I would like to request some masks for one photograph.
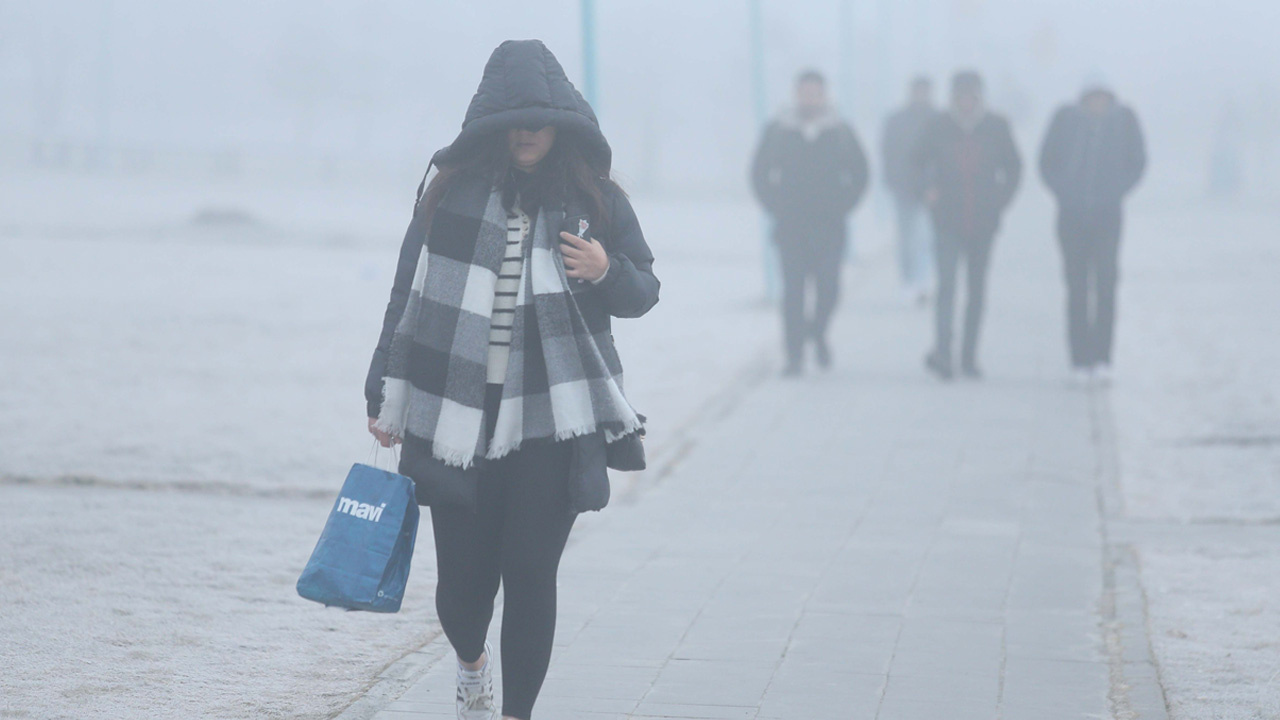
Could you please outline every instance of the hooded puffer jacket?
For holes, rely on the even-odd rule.
[[[592,109],[568,79],[558,61],[540,40],[506,41],[496,49],[486,65],[481,83],[467,110],[461,132],[453,142],[433,155],[432,164],[444,167],[460,163],[482,143],[500,141],[495,135],[512,127],[539,128],[551,125],[576,135],[593,170],[602,178],[608,178],[612,154]],[[592,237],[601,243],[610,257],[610,268],[599,284],[579,283],[572,289],[588,326],[609,337],[610,317],[641,317],[657,303],[660,284],[652,270],[653,258],[634,211],[622,190],[606,179],[600,182],[608,222],[591,222]],[[417,206],[402,243],[396,274],[379,341],[373,354],[365,384],[368,417],[378,417],[387,355],[394,331],[408,300],[420,252],[428,236],[428,220]],[[598,433],[573,439],[569,502],[575,512],[602,509],[609,497],[604,436]],[[472,502],[477,465],[466,471],[450,467],[426,454],[414,454],[407,445],[400,464],[401,472],[413,478],[419,487],[419,502],[429,504],[442,497]],[[590,214],[583,199],[568,198],[562,206],[542,208],[551,226],[560,228],[563,219]],[[420,201],[426,180],[417,193]]]

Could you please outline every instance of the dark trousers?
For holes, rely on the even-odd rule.
[[[821,246],[804,246],[797,244],[779,244],[783,283],[782,314],[786,357],[789,363],[797,364],[802,360],[805,341],[810,340],[825,342],[827,330],[839,298],[840,271],[844,252],[843,242],[834,242]],[[807,312],[807,289],[811,284],[813,289],[814,300],[812,313]]]
[[[1122,224],[1122,211],[1118,205],[1104,208],[1078,209],[1061,208],[1059,212],[1057,226],[1059,242],[1063,254],[1067,293],[1067,318],[1070,358],[1074,367],[1084,368],[1111,363],[1119,269],[1119,249]]]
[[[559,562],[576,516],[569,510],[568,483],[571,444],[567,442],[531,443],[499,460],[491,462],[480,472],[476,511],[445,505],[431,507],[437,562],[436,607],[443,630],[462,661],[475,662],[482,654],[500,583],[505,591],[501,642],[503,714],[527,720],[546,675],[552,651],[556,619],[556,580]]]
[[[976,365],[976,353],[985,306],[986,280],[994,238],[992,234],[965,234],[938,228],[935,232],[935,251],[938,283],[935,311],[935,353],[949,363],[953,355],[953,327],[959,270],[962,262],[966,271],[966,298],[960,362],[967,365]]]

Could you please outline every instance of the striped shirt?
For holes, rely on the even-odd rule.
[[[512,338],[512,328],[515,317],[516,301],[523,269],[523,244],[529,233],[530,217],[517,206],[513,214],[509,212],[506,251],[496,284],[490,332],[487,371],[487,382],[491,384],[502,384],[505,380]]]

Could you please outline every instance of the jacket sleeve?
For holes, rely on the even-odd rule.
[[[752,187],[757,199],[767,212],[776,215],[778,210],[778,188],[773,176],[777,166],[776,129],[772,123],[765,129],[754,156],[751,169]]]
[[[614,187],[606,190],[610,207],[610,231],[607,237],[610,263],[607,273],[596,287],[609,314],[621,318],[633,318],[643,316],[658,302],[660,283],[652,271],[654,259],[651,251],[645,240],[633,208],[623,193]]]
[[[844,181],[842,203],[841,210],[846,214],[854,209],[865,193],[869,182],[869,169],[868,160],[862,145],[852,127],[847,125],[844,130],[847,136],[846,141],[843,145],[842,170],[842,177]]]
[[[1041,176],[1045,184],[1055,196],[1061,196],[1062,190],[1063,150],[1066,116],[1064,110],[1059,110],[1052,119],[1041,146],[1038,165]]]
[[[1126,174],[1123,179],[1122,194],[1127,194],[1135,187],[1142,177],[1145,171],[1147,160],[1144,137],[1136,114],[1130,110],[1126,110],[1124,118],[1127,140],[1126,147],[1125,168]]]
[[[1006,208],[1012,200],[1020,183],[1022,171],[1022,161],[1010,128],[1006,120],[1001,122],[1000,141],[1001,147],[998,154],[1001,159],[1001,167],[1004,175],[1000,200],[1000,208]]]
[[[377,418],[382,400],[382,387],[388,354],[394,332],[407,304],[421,251],[426,237],[426,223],[422,213],[417,212],[415,207],[415,212],[406,232],[400,251],[392,289],[385,312],[381,332],[371,360],[365,383],[365,393],[368,417]]]

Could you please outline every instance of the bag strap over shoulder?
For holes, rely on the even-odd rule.
[[[427,181],[431,171],[434,166],[434,158],[429,163],[423,178],[417,190],[414,207],[414,212],[416,213],[421,202],[427,185]]]

